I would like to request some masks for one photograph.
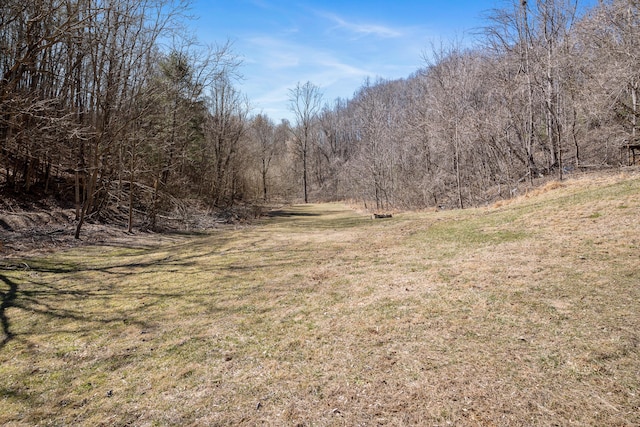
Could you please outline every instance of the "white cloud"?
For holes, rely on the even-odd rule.
[[[271,69],[276,69],[291,68],[299,66],[301,62],[300,49],[284,40],[275,38],[268,36],[261,36],[252,38],[248,40],[251,50],[248,54],[251,58],[251,62],[257,62],[262,66]]]
[[[288,28],[296,27],[301,32],[294,34],[281,27],[271,32],[254,33],[241,38],[241,50],[246,59],[243,72],[248,77],[240,89],[249,96],[255,111],[264,111],[275,119],[291,117],[288,107],[289,90],[299,83],[309,81],[319,86],[324,95],[325,101],[330,102],[339,97],[350,97],[362,84],[366,77],[392,78],[405,77],[417,70],[420,62],[420,49],[424,47],[424,29],[407,27],[399,30],[385,25],[351,23],[337,15],[314,11],[315,20],[307,21],[287,20],[286,24]],[[327,20],[338,26],[339,31],[326,32]],[[324,20],[318,20],[317,16],[322,16]]]
[[[317,12],[318,15],[331,21],[337,25],[334,28],[340,28],[359,35],[366,36],[370,35],[382,38],[395,38],[402,37],[405,32],[401,29],[395,29],[387,26],[375,24],[350,22],[335,14],[324,12]]]
[[[297,83],[309,81],[319,86],[325,97],[325,101],[329,102],[338,97],[343,97],[358,87],[367,76],[376,75],[372,71],[340,58],[338,53],[328,49],[301,44],[288,39],[268,36],[250,38],[250,52],[246,52],[249,59],[244,65],[251,69],[249,73],[252,77],[243,84],[242,91],[248,93],[255,111],[263,111],[277,120],[281,118],[292,119],[291,114],[288,110],[289,89],[294,88]]]
[[[337,75],[343,77],[356,77],[363,78],[372,74],[372,72],[346,63],[341,62],[336,59],[332,58],[326,58],[318,61],[318,65],[322,66],[326,68]]]
[[[300,44],[286,39],[265,36],[250,38],[250,43],[252,52],[249,56],[249,63],[259,64],[264,68],[277,71],[283,71],[287,69],[299,76],[304,75],[306,70],[317,70],[324,74],[334,74],[344,76],[358,76],[363,77],[371,74],[371,71],[339,59],[334,52],[326,48],[320,48],[313,46]]]

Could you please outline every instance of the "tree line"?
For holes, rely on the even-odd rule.
[[[472,48],[455,42],[431,47],[425,54],[425,67],[400,80],[367,79],[351,98],[324,102],[320,88],[311,82],[300,83],[289,92],[293,122],[275,122],[269,116],[253,113],[248,99],[238,90],[241,62],[229,43],[203,47],[187,37],[184,28],[188,4],[180,0],[5,0],[0,7],[0,169],[3,194],[19,197],[37,193],[72,201],[77,218],[76,238],[87,220],[123,221],[131,231],[136,220],[153,230],[160,215],[192,208],[225,209],[239,203],[260,203],[275,200],[292,201],[357,200],[372,209],[474,206],[514,195],[520,185],[551,175],[559,177],[581,168],[627,163],[619,148],[638,140],[639,34],[640,3],[636,0],[603,0],[587,11],[574,0],[510,0],[502,9],[491,11]]]
[[[351,99],[337,101],[318,112],[311,174],[317,197],[360,200],[372,209],[477,206],[502,198],[512,197],[523,184],[531,185],[538,178],[552,176],[563,179],[564,175],[581,169],[627,165],[625,145],[638,144],[638,79],[640,75],[639,52],[636,47],[640,41],[640,2],[633,0],[602,1],[587,11],[574,0],[516,0],[507,2],[504,8],[488,12],[486,26],[478,30],[477,44],[470,48],[456,42],[432,46],[425,54],[425,66],[406,79],[366,81]]]

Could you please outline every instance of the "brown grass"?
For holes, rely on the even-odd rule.
[[[0,271],[1,310],[4,338],[0,347],[0,425],[199,425],[455,425],[460,426],[640,425],[640,179],[625,177],[571,181],[499,207],[429,213],[405,213],[377,222],[337,204],[295,206],[249,229],[220,231],[150,247],[99,247],[76,249],[37,259],[7,261]]]

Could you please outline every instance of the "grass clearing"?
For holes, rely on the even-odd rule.
[[[58,426],[258,425],[532,425],[640,425],[640,178],[623,176],[558,182],[544,190],[494,207],[459,211],[399,214],[388,220],[372,220],[338,204],[297,206],[277,212],[253,227],[215,231],[208,235],[181,236],[153,247],[95,247],[71,250],[40,258],[0,263],[1,320],[4,334],[0,346],[0,424]]]

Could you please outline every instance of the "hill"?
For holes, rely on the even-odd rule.
[[[374,220],[341,204],[300,205],[276,211],[257,224],[239,229],[220,229],[207,234],[165,236],[163,241],[76,248],[31,258],[0,261],[1,321],[4,332],[0,346],[0,424],[7,425],[454,425],[458,426],[497,425],[640,425],[640,268],[640,179],[637,175],[590,176],[549,185],[510,202],[479,209],[397,214],[390,219]]]

